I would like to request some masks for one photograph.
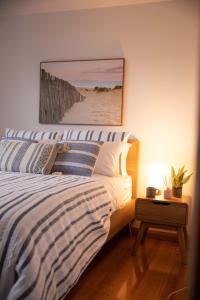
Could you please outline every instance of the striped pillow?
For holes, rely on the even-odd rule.
[[[17,172],[25,173],[48,174],[50,173],[56,157],[58,148],[56,144],[43,144],[27,142],[3,140],[4,141],[0,141],[0,171]]]
[[[39,142],[36,140],[32,140],[24,138],[16,137],[2,137],[1,140],[4,140],[17,141],[31,142],[34,143],[32,142],[37,143]]]
[[[36,141],[41,140],[45,140],[49,139],[56,140],[60,140],[61,136],[62,135],[57,132],[49,131],[51,132],[45,132],[41,131],[41,132],[34,131],[20,130],[16,130],[8,128],[6,128],[5,135],[5,137],[14,138],[23,138],[31,141],[36,140]]]
[[[101,146],[103,143],[102,142],[88,141],[66,141],[66,142],[70,149],[66,153],[62,153],[57,155],[56,160],[53,167],[53,171],[56,172],[61,172],[65,174],[77,175],[84,176],[91,176],[94,170],[95,165]]]
[[[62,140],[86,140],[90,141],[91,140],[95,141],[112,142],[127,142],[128,138],[130,135],[130,133],[129,132],[109,131],[97,129],[91,130],[93,129],[87,130],[83,129],[85,130],[73,129],[72,128],[64,131],[64,134]]]

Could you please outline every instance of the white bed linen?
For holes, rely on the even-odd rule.
[[[98,174],[94,173],[92,177],[97,181],[100,182],[105,185],[108,192],[109,192],[112,205],[112,210],[113,212],[123,207],[126,203],[126,202],[130,200],[132,196],[132,180],[131,176],[121,176],[111,177]]]
[[[0,172],[0,295],[0,299],[18,300],[26,299],[31,300],[47,300],[62,299],[76,282],[86,267],[106,241],[109,232],[110,222],[110,216],[113,212],[122,207],[126,201],[130,199],[131,183],[131,177],[107,177],[99,174],[91,177],[42,175],[24,174]]]
[[[25,174],[0,172],[0,300],[59,300],[63,299],[71,288],[76,282],[89,263],[104,244],[108,236],[112,211],[112,200],[101,180],[97,181],[90,177],[64,175],[64,176]]]

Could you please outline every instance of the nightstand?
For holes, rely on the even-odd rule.
[[[137,198],[135,206],[135,219],[141,221],[140,227],[135,241],[132,247],[132,255],[136,255],[137,248],[140,242],[144,242],[146,234],[149,227],[158,228],[177,231],[178,239],[179,244],[181,252],[182,262],[186,264],[186,249],[187,235],[187,231],[186,227],[188,218],[188,201],[190,197],[183,196],[182,198],[171,198],[170,200],[166,199],[156,198],[155,199],[149,198]]]

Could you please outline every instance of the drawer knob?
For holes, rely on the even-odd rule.
[[[157,200],[153,200],[152,203],[158,205],[162,205],[167,206],[172,204],[168,202],[159,201]]]

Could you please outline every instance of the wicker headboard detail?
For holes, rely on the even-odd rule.
[[[126,166],[127,166],[127,171],[128,175],[132,177],[132,197],[134,200],[137,196],[137,192],[138,176],[138,169],[139,151],[139,141],[135,139],[133,140],[128,140],[128,143],[131,143],[132,145],[129,150]]]

